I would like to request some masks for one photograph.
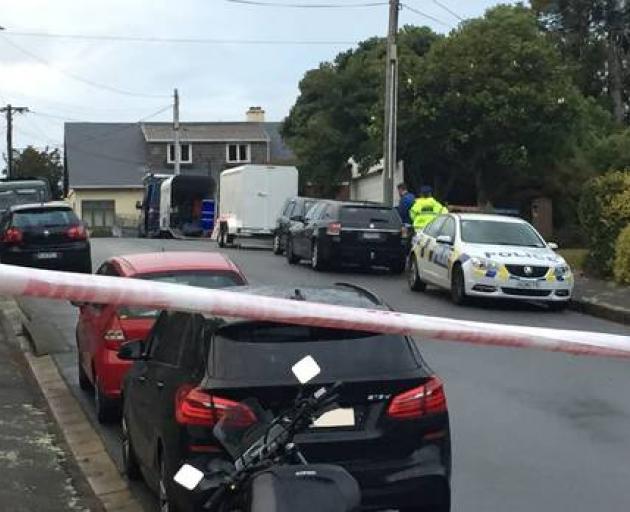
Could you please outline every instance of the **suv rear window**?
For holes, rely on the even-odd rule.
[[[55,209],[48,208],[44,209],[20,210],[13,213],[12,224],[15,227],[24,229],[42,227],[50,227],[74,225],[79,224],[79,220],[72,210],[65,208]]]
[[[401,221],[396,211],[390,208],[383,207],[363,206],[342,206],[340,213],[340,222],[344,225],[355,227],[368,227],[371,223],[376,228],[383,227],[392,228],[399,228],[401,225]]]
[[[398,335],[383,335],[363,332],[258,322],[242,322],[221,328],[215,337],[213,346],[214,358],[213,377],[228,380],[267,381],[294,383],[291,368],[295,362],[309,354],[315,358],[322,368],[321,378],[327,380],[349,380],[366,376],[387,378],[392,375],[417,369],[419,365],[406,338]]]

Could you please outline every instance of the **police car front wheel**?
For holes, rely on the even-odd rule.
[[[452,302],[458,305],[463,305],[467,302],[467,298],[465,286],[465,280],[463,270],[461,265],[456,265],[453,269],[451,281],[451,296]]]

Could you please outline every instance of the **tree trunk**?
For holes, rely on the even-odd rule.
[[[484,186],[483,173],[481,169],[477,169],[475,172],[475,183],[477,199],[477,205],[484,208],[488,201],[486,191]]]
[[[622,33],[617,20],[612,18],[622,15],[617,8],[617,0],[611,0],[608,4],[608,26],[607,49],[608,83],[608,88],[610,97],[613,104],[613,117],[620,124],[624,122],[625,118],[625,108],[623,90],[623,72],[621,58],[621,39]]]

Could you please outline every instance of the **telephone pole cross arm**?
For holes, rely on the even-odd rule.
[[[5,107],[0,108],[0,113],[6,113],[7,131],[7,179],[12,179],[13,175],[13,145],[12,141],[13,119],[13,113],[23,113],[28,112],[28,107],[15,107],[9,104]]]
[[[383,202],[387,205],[393,205],[393,186],[394,170],[397,164],[397,122],[398,76],[397,44],[398,22],[400,7],[400,0],[389,0],[389,23],[387,43],[385,94],[384,141],[383,168],[382,180],[383,190]]]

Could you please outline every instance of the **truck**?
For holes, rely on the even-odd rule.
[[[225,170],[221,173],[219,183],[219,214],[213,235],[221,247],[236,244],[241,245],[247,239],[268,240],[271,246],[277,218],[287,199],[298,195],[298,169],[293,166],[255,165],[244,165]]]
[[[144,200],[136,205],[141,210],[139,230],[139,236],[175,238],[200,237],[211,234],[213,229],[214,205],[216,186],[215,180],[208,176],[182,175],[152,175],[145,176],[144,183],[145,187]]]
[[[32,178],[34,179],[13,179],[0,181],[0,214],[7,210],[14,205],[49,202],[51,199],[51,191],[48,182],[42,179]]]

